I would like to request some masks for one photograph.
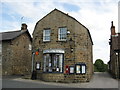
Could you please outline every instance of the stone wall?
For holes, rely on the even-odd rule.
[[[11,41],[3,41],[2,46],[3,46],[2,49],[2,55],[3,53],[2,62],[3,69],[2,72],[3,70],[3,75],[19,74],[22,75],[26,74],[30,74],[31,72],[31,55],[32,53],[30,49],[29,51],[29,44],[31,44],[31,43],[30,39],[26,33],[23,34],[15,39]]]
[[[12,62],[13,62],[11,58],[11,50],[10,43],[11,45],[10,41],[3,41],[2,44],[2,73],[3,75],[7,75],[12,74]]]
[[[118,37],[114,36],[111,36],[110,46],[111,44],[110,49],[110,61],[109,65],[111,65],[109,67],[111,75],[115,78],[117,78],[118,70],[117,60],[118,58],[114,50],[116,50],[118,47],[117,43],[118,45]]]

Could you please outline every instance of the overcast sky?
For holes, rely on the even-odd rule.
[[[46,15],[47,14],[56,8],[64,12],[77,19],[77,20],[88,28],[91,34],[92,39],[94,44],[93,47],[93,58],[94,62],[96,59],[102,59],[106,64],[109,60],[109,52],[110,52],[108,43],[110,38],[110,33],[111,21],[113,21],[116,28],[116,31],[118,31],[118,1],[120,0],[2,0],[2,1],[0,4],[0,21],[3,21],[1,22],[0,23],[0,32],[12,31],[16,30],[20,30],[21,26],[21,23],[25,23],[28,25],[28,29],[31,35],[34,29],[36,22]],[[22,16],[24,18],[21,20]]]

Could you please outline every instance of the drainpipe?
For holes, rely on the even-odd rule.
[[[118,53],[118,57],[117,61],[118,65],[118,81],[120,77],[119,76],[119,72],[120,74],[119,69],[119,51]]]
[[[117,58],[116,62],[117,66],[116,64],[117,70],[117,78],[119,79],[120,78],[119,75],[119,57],[120,49],[115,49],[117,50],[114,50],[116,54]]]
[[[117,75],[118,81],[120,77],[119,76],[119,53],[118,51],[117,60]]]
[[[116,73],[116,78],[118,78],[118,53],[116,51],[116,71],[115,69]]]

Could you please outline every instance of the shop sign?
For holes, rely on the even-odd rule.
[[[49,50],[44,50],[43,53],[65,53],[65,51],[61,49],[47,49]]]

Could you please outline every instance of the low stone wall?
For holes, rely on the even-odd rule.
[[[84,74],[82,75],[69,74],[55,73],[38,73],[37,75],[37,79],[38,79],[49,82],[59,82],[68,83],[72,83],[85,82],[89,82],[90,80],[90,78],[88,78],[89,76],[85,74],[84,76]]]
[[[42,76],[42,80],[46,81],[59,82],[63,82],[64,80],[64,74],[60,74],[56,73],[52,74],[54,73],[43,73]]]

